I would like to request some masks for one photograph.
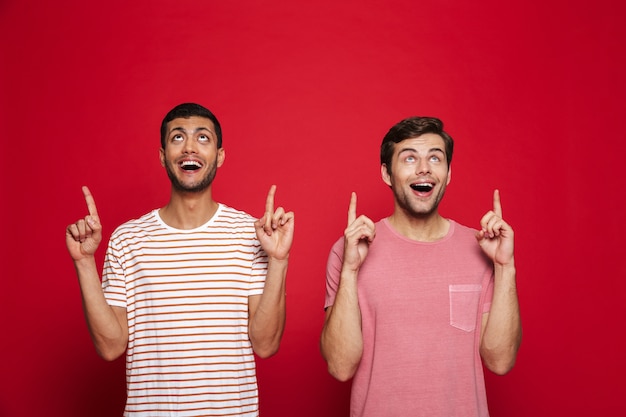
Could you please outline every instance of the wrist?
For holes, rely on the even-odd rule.
[[[355,270],[348,268],[343,267],[341,271],[340,276],[342,281],[345,280],[356,280],[358,276],[358,270]]]
[[[289,255],[287,255],[287,256],[283,258],[279,258],[272,256],[268,256],[268,266],[270,265],[280,267],[285,267],[285,269],[288,265]]]
[[[512,259],[511,261],[504,264],[494,263],[494,272],[497,277],[510,277],[515,278],[516,274],[516,268]]]
[[[91,268],[91,267],[95,266],[95,256],[93,255],[86,255],[78,259],[74,259],[74,264],[77,269]]]

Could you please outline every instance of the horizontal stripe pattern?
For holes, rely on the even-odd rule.
[[[166,225],[155,210],[136,220],[129,221],[116,229],[109,242],[103,272],[103,286],[108,304],[126,308],[129,325],[129,338],[126,367],[128,394],[125,416],[258,416],[258,398],[254,357],[248,334],[248,296],[262,294],[267,267],[267,257],[260,247],[254,228],[254,218],[245,213],[220,204],[217,212],[207,224],[192,230],[177,230]]]

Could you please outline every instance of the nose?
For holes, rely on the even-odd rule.
[[[187,154],[192,153],[196,153],[196,141],[191,138],[188,138],[184,141],[183,152]]]
[[[416,173],[419,174],[426,174],[430,173],[430,166],[429,162],[427,158],[419,158],[416,165]]]

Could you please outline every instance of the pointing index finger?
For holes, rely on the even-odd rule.
[[[502,210],[500,198],[500,194],[498,189],[496,189],[495,191],[494,189],[493,204],[493,210],[495,214],[501,218],[502,218]]]
[[[82,190],[84,195],[88,210],[90,216],[95,217],[93,218],[98,219],[98,214],[96,206],[95,201],[88,187],[83,185]]]
[[[274,212],[274,198],[276,190],[276,185],[272,185],[269,191],[267,196],[265,209],[265,213],[269,213],[270,217]]]
[[[355,192],[352,192],[349,206],[348,215],[348,226],[353,223],[356,219],[357,196]]]

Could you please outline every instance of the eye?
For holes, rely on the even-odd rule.
[[[173,142],[182,142],[183,140],[183,136],[179,134],[175,135],[171,138],[172,143]]]
[[[405,160],[406,163],[414,163],[416,160],[417,159],[413,156],[410,155],[406,157]]]
[[[433,162],[440,162],[441,160],[441,158],[440,157],[436,155],[432,155],[430,158],[430,161]]]
[[[198,141],[202,143],[205,143],[210,141],[210,137],[204,134],[202,134],[198,136]]]

